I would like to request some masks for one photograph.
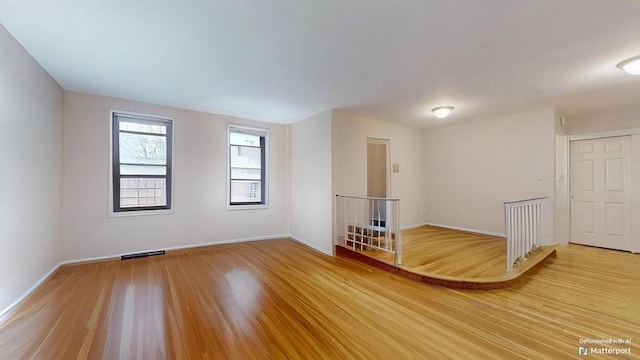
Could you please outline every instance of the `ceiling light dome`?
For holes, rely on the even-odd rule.
[[[617,67],[632,75],[640,75],[640,56],[637,56],[630,58],[623,61],[618,64]]]
[[[443,119],[441,118],[445,118],[454,110],[454,106],[441,106],[432,109],[433,114],[438,118]]]

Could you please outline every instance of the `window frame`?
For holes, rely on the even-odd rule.
[[[110,144],[109,187],[109,216],[113,217],[126,216],[149,215],[157,215],[173,213],[174,203],[174,181],[173,170],[174,164],[173,157],[174,135],[174,122],[173,118],[162,116],[124,111],[115,110],[111,110],[110,115],[109,146]],[[119,146],[119,135],[120,131],[118,126],[120,119],[117,120],[117,116],[130,119],[135,122],[146,124],[151,123],[166,126],[167,162],[165,175],[120,175]],[[124,208],[120,208],[120,179],[128,177],[145,178],[164,178],[166,185],[166,205],[158,206],[151,206]],[[139,133],[134,131],[126,131],[130,133]]]
[[[270,133],[269,129],[236,125],[228,125],[227,130],[227,145],[226,149],[227,157],[226,170],[227,174],[226,185],[226,210],[240,210],[263,209],[269,208],[269,165],[270,151],[269,147],[270,137]],[[231,132],[236,132],[254,135],[261,137],[261,193],[262,197],[261,202],[231,202],[231,139]]]

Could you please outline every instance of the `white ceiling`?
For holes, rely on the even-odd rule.
[[[543,106],[555,106],[568,116],[637,102],[640,98],[640,77],[628,76],[614,66],[621,60],[640,54],[640,1],[634,0],[173,0],[1,0],[0,22],[65,89],[274,122],[294,122],[335,107],[417,128]],[[436,120],[429,111],[433,106],[450,104],[457,108],[448,120]]]

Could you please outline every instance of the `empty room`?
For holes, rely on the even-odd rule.
[[[97,1],[11,1],[0,1],[0,103],[2,168],[0,210],[0,359],[491,359],[640,358],[640,6],[636,0],[400,0]]]

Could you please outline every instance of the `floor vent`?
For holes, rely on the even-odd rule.
[[[160,255],[164,255],[165,254],[165,250],[157,250],[159,251],[144,252],[140,253],[136,253],[123,255],[121,256],[121,260],[125,260],[130,259],[145,257]]]

